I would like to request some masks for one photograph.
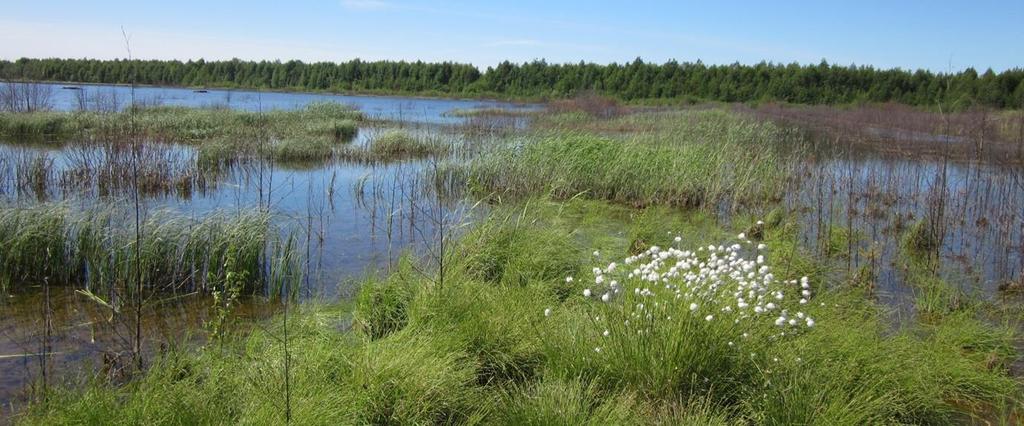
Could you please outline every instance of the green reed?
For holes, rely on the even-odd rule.
[[[267,288],[269,266],[284,257],[295,261],[295,247],[267,250],[277,238],[267,213],[251,211],[234,213],[216,212],[197,220],[169,211],[159,211],[147,216],[142,223],[139,256],[135,258],[137,240],[127,212],[115,207],[96,207],[76,211],[67,203],[44,203],[36,205],[0,207],[0,265],[4,266],[2,276],[14,289],[39,285],[45,280],[57,285],[74,285],[98,294],[135,281],[136,271],[142,277],[143,287],[150,291],[171,292],[210,291],[237,284],[247,293],[277,290]]]

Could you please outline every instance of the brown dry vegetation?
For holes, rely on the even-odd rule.
[[[961,160],[980,160],[1006,164],[1024,164],[1024,112],[975,109],[958,112],[931,111],[893,103],[844,107],[828,106],[799,106],[768,103],[756,107],[736,106],[737,110],[763,118],[792,124],[844,144],[854,144],[886,152],[919,155],[948,157]]]

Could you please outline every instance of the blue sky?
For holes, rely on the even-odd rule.
[[[755,63],[760,61],[814,63],[826,58],[830,63],[954,71],[970,67],[1000,70],[1024,66],[1024,0],[984,1],[722,1],[712,2],[541,1],[527,0],[515,2],[382,0],[318,0],[225,2],[182,0],[165,2],[5,0],[0,15],[0,58],[37,57],[113,58],[126,56],[120,28],[127,29],[135,57],[163,59],[300,59],[306,61],[363,59],[448,60],[491,66],[505,59],[519,62],[543,58],[550,62],[626,62],[638,57],[654,62],[703,60],[706,64]]]

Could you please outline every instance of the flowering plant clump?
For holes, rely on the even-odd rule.
[[[772,341],[801,333],[815,326],[815,320],[803,310],[814,296],[808,277],[779,280],[765,261],[766,245],[753,242],[740,233],[738,243],[685,249],[678,247],[682,239],[676,236],[674,247],[664,248],[654,246],[639,254],[593,268],[593,280],[585,284],[581,294],[589,301],[580,312],[587,316],[573,332],[576,343],[586,342],[590,354],[577,356],[574,364],[590,364],[604,375],[618,375],[616,380],[641,384],[647,389],[672,389],[688,385],[701,386],[711,380],[738,380],[745,369],[742,365],[762,359],[779,361],[769,355]],[[551,316],[555,312],[548,308],[544,315]]]

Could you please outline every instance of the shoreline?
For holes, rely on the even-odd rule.
[[[245,87],[203,86],[165,85],[151,84],[133,84],[138,88],[155,88],[193,90],[210,90],[240,92],[260,92],[317,95],[326,95],[375,98],[403,98],[429,100],[480,101],[487,102],[506,102],[517,106],[538,105],[545,104],[549,101],[545,99],[521,98],[503,98],[491,96],[473,97],[451,96],[439,96],[402,92],[378,92],[372,91],[366,92],[356,91],[340,92],[328,90],[317,91],[290,89],[274,89]],[[28,84],[42,84],[88,86],[99,86],[132,87],[131,83],[104,83],[51,80],[13,80],[10,82]]]

